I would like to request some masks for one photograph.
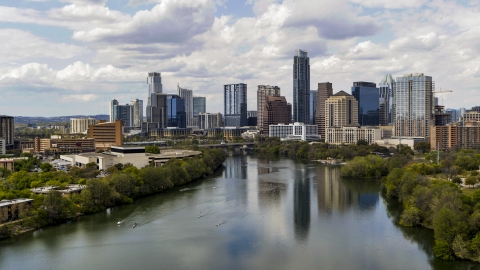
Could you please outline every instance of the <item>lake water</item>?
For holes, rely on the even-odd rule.
[[[132,204],[113,208],[101,213],[87,216],[76,222],[50,227],[0,242],[0,269],[216,269],[480,269],[480,264],[463,261],[448,262],[434,258],[432,253],[433,235],[432,231],[420,228],[405,228],[397,225],[398,211],[392,203],[389,208],[379,193],[379,182],[364,180],[346,180],[339,177],[339,167],[326,166],[310,162],[302,163],[288,159],[276,159],[238,154],[227,159],[225,167],[206,179],[178,188],[167,193],[141,199]],[[138,222],[138,226],[132,230],[133,222]],[[117,220],[122,220],[123,224],[116,226]]]

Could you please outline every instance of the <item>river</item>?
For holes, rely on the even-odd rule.
[[[196,269],[418,269],[479,269],[480,264],[463,261],[450,262],[437,259],[432,255],[433,231],[421,228],[406,228],[397,225],[398,211],[393,203],[388,206],[379,193],[379,182],[366,180],[346,180],[339,177],[340,168],[308,162],[303,163],[288,159],[275,159],[249,155],[237,154],[228,158],[224,168],[208,178],[163,194],[141,199],[132,204],[113,208],[101,213],[86,216],[76,222],[53,226],[0,242],[0,269]],[[138,226],[132,230],[133,222],[138,222]],[[124,223],[117,226],[119,219]]]

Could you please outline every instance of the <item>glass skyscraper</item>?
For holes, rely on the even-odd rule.
[[[394,132],[395,136],[420,137],[430,137],[430,125],[432,125],[433,99],[434,83],[431,76],[426,76],[422,73],[418,73],[416,74],[406,74],[402,77],[396,77],[395,98],[395,121]]]
[[[238,127],[247,126],[248,123],[247,118],[247,84],[240,83],[238,84],[234,84],[224,85],[224,107],[225,127]]]
[[[310,122],[310,115],[309,117],[310,109],[310,71],[309,58],[306,51],[302,50],[297,50],[294,57],[293,72],[293,122],[301,122],[307,124]]]
[[[166,117],[167,115],[167,127],[184,128],[186,128],[186,120],[185,103],[185,99],[182,98],[178,95],[167,94],[167,106],[166,110],[167,112]]]
[[[354,82],[352,88],[351,87],[352,94],[358,102],[358,121],[360,126],[379,126],[379,89],[377,88],[375,83],[369,82]]]
[[[206,111],[206,97],[193,96],[193,117],[198,117],[200,113],[205,113]]]
[[[148,89],[149,90],[148,94],[148,98],[147,102],[146,111],[147,122],[150,122],[147,120],[153,118],[150,114],[152,109],[151,110],[152,102],[152,97],[154,98],[156,97],[152,94],[162,93],[163,89],[162,91],[161,73],[157,72],[149,72],[148,75],[147,79]]]
[[[386,74],[382,79],[379,84],[379,93],[380,97],[379,104],[379,125],[384,126],[391,126],[394,124],[395,106],[395,82],[391,74]]]

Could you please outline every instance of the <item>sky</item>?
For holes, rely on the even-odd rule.
[[[391,74],[396,78],[408,73],[423,73],[434,78],[436,90],[450,89],[452,93],[437,94],[441,104],[448,108],[470,108],[480,103],[480,1],[410,0],[396,1],[384,0],[119,0],[0,0],[0,114],[19,116],[47,116],[108,114],[108,100],[116,99],[123,104],[137,98],[146,101],[148,90],[146,82],[147,72],[162,72],[163,93],[176,93],[176,86],[194,90],[194,95],[207,96],[207,112],[223,112],[223,84],[244,83],[248,85],[248,110],[256,110],[256,91],[258,85],[275,85],[281,87],[281,94],[292,103],[293,81],[293,58],[297,49],[307,50],[310,58],[311,78],[311,89],[315,90],[319,82],[332,82],[334,92],[343,90],[349,93],[353,81],[368,81],[378,83],[384,75]]]

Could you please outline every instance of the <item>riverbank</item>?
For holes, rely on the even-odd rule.
[[[127,164],[120,164],[116,170],[112,170],[108,176],[103,178],[97,178],[93,168],[88,166],[83,170],[74,168],[69,175],[63,172],[55,173],[35,173],[18,172],[14,173],[7,178],[2,188],[4,193],[28,193],[30,198],[35,199],[31,210],[23,213],[20,220],[14,224],[8,224],[0,228],[0,240],[18,235],[28,230],[32,230],[55,224],[59,224],[71,220],[75,220],[78,215],[97,213],[111,207],[134,202],[135,199],[164,192],[174,187],[183,185],[203,178],[214,173],[224,162],[226,157],[221,149],[212,149],[203,151],[203,156],[179,160],[175,159],[171,160],[160,167],[147,167],[139,169]],[[53,181],[64,183],[78,183],[85,184],[86,188],[79,194],[71,194],[64,197],[56,190],[43,195],[30,194],[28,187],[39,184],[34,181],[42,176],[57,177],[51,180],[47,177],[43,183],[48,185]],[[84,175],[90,175],[96,178],[85,179]]]

